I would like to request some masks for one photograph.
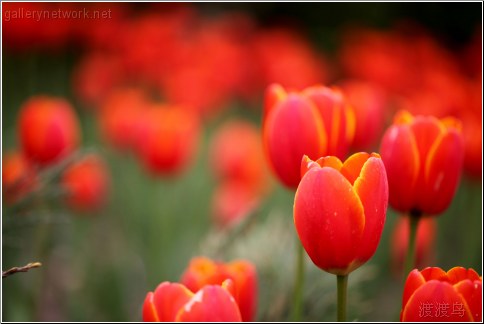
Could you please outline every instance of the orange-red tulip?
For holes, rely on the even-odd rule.
[[[466,269],[462,267],[455,267],[446,272],[437,267],[428,267],[421,271],[414,269],[408,276],[404,288],[401,313],[400,317],[401,321],[420,322],[467,321],[482,321],[482,278],[472,269]]]
[[[221,285],[207,285],[203,287],[195,293],[192,292],[183,285],[178,283],[164,282],[159,285],[154,292],[149,292],[146,297],[143,305],[142,314],[144,322],[241,322],[241,316],[237,304],[232,296],[233,284],[230,280],[226,280]]]
[[[354,116],[352,110],[348,105],[339,89],[320,86],[309,87],[298,93],[294,92],[288,92],[278,84],[273,84],[267,89],[264,106],[263,131],[264,148],[273,170],[283,184],[291,188],[296,188],[300,180],[300,162],[304,154],[313,159],[327,155],[334,155],[340,158],[345,157],[354,134]]]
[[[77,118],[71,105],[63,99],[59,98],[44,96],[37,96],[31,98],[21,107],[18,128],[19,136],[24,154],[29,159],[36,163],[44,165],[54,162],[70,153],[77,148],[80,138],[80,132]]]
[[[280,85],[274,84],[267,89],[265,101],[263,127],[263,138],[266,154],[274,172],[282,183],[288,187],[292,188],[296,188],[300,180],[300,164],[303,156],[307,155],[311,158],[316,158],[323,155],[326,151],[327,143],[327,139],[322,120],[319,112],[314,103],[303,95],[295,93],[287,93]]]
[[[460,124],[457,120],[450,118],[439,120],[430,116],[413,116],[404,110],[396,115],[393,125],[386,131],[381,144],[381,155],[386,167],[390,192],[390,204],[397,210],[404,212],[415,211],[428,214],[438,214],[444,211],[450,203],[456,190],[460,178],[464,155],[463,140],[460,131]]]
[[[189,164],[195,155],[198,141],[199,129],[199,122],[197,117],[189,111],[178,107],[172,107],[160,105],[155,105],[148,109],[144,115],[138,131],[137,138],[138,153],[141,160],[147,169],[154,174],[159,175],[164,174],[166,175],[179,173]]]
[[[194,292],[209,284],[221,285],[227,279],[233,280],[234,286],[234,296],[240,309],[241,316],[243,321],[253,321],[256,313],[257,299],[257,276],[255,268],[253,264],[244,260],[238,260],[225,264],[220,262],[216,262],[204,257],[198,257],[191,260],[189,267],[182,276],[181,282],[189,289]]]
[[[338,275],[346,275],[366,262],[374,253],[379,242],[385,221],[388,198],[388,185],[384,166],[379,154],[357,153],[350,157],[343,163],[337,158],[333,156],[323,157],[316,161],[312,161],[305,156],[302,162],[301,169],[303,176],[296,192],[294,204],[294,221],[297,232],[304,248],[316,266],[330,273]]]
[[[72,207],[79,210],[86,211],[95,210],[103,206],[107,199],[110,181],[108,170],[104,162],[98,156],[90,155],[75,163],[66,169],[63,174],[61,180],[62,186],[67,190],[67,203]]]
[[[34,188],[36,181],[36,174],[35,170],[31,164],[21,153],[14,151],[3,154],[2,161],[2,189],[4,201],[8,203],[12,203]]]
[[[428,266],[433,259],[433,246],[435,242],[436,220],[434,217],[423,217],[418,223],[416,234],[416,239],[415,264],[417,268]],[[409,217],[404,215],[396,220],[396,224],[392,234],[391,247],[391,252],[392,266],[395,273],[401,273],[403,268],[405,256],[407,255],[409,235]]]

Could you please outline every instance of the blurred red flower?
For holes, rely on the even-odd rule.
[[[3,154],[2,159],[2,190],[4,201],[8,204],[16,202],[20,198],[33,189],[34,189],[37,181],[36,171],[29,161],[19,152],[15,151],[11,151]]]
[[[78,146],[80,139],[80,131],[77,117],[73,108],[65,99],[46,96],[36,96],[31,98],[23,104],[20,110],[18,124],[18,131],[21,144],[25,156],[33,162],[42,165],[53,163],[74,151]]]
[[[144,166],[152,173],[158,175],[173,175],[177,174],[187,167],[188,164],[193,161],[197,150],[200,125],[197,116],[190,111],[180,107],[157,104],[152,104],[143,114],[138,125],[138,132],[136,138],[137,153]]]
[[[61,179],[61,185],[67,192],[67,200],[68,205],[75,209],[82,211],[91,211],[100,209],[106,202],[108,197],[110,184],[110,178],[108,168],[102,159],[96,155],[89,155],[69,166],[63,173]]]
[[[98,123],[101,133],[105,140],[115,148],[124,151],[132,150],[137,144],[138,123],[142,117],[142,115],[149,105],[148,96],[142,88],[121,88],[115,90],[108,94],[106,98],[102,104],[98,113]]]

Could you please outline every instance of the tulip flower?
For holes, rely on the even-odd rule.
[[[243,260],[238,260],[228,263],[216,262],[204,257],[198,257],[191,260],[189,266],[182,276],[181,281],[187,288],[194,292],[209,284],[223,285],[224,281],[228,279],[232,280],[234,285],[234,297],[240,309],[241,316],[243,321],[253,321],[256,314],[257,298],[257,276],[255,268],[250,262]]]
[[[306,156],[302,159],[301,170],[302,178],[295,195],[294,206],[294,221],[297,232],[304,248],[315,265],[327,272],[337,275],[338,291],[338,321],[345,321],[346,289],[348,274],[369,260],[374,253],[379,242],[385,221],[388,201],[388,186],[384,164],[379,155],[375,153],[370,154],[361,152],[352,155],[343,164],[337,157],[329,156],[313,161]]]
[[[477,274],[473,269],[466,269],[462,267],[455,267],[446,272],[437,267],[428,267],[421,271],[414,269],[408,276],[404,288],[400,320],[414,322],[441,322],[445,321],[458,322],[464,321],[466,322],[473,321],[482,322],[482,277]]]
[[[417,268],[423,268],[424,266],[428,266],[433,259],[433,247],[435,242],[436,228],[436,219],[433,217],[424,217],[418,224],[416,235],[415,252],[415,263]],[[396,274],[401,274],[403,269],[404,260],[408,250],[409,242],[410,221],[408,216],[404,215],[398,218],[392,234],[391,248],[392,267]]]
[[[266,154],[274,172],[282,183],[288,187],[292,188],[296,188],[300,180],[300,162],[302,157],[306,154],[311,158],[315,158],[322,155],[326,151],[327,143],[327,138],[322,120],[319,112],[313,102],[300,94],[294,93],[287,93],[280,85],[274,84],[267,89],[265,101],[263,125],[263,137]]]
[[[381,155],[386,167],[390,192],[389,200],[392,207],[399,211],[406,212],[414,210],[427,214],[438,214],[443,212],[449,205],[454,195],[460,178],[464,155],[463,140],[460,131],[460,124],[457,120],[450,118],[439,120],[433,117],[413,116],[404,110],[396,115],[393,125],[386,131],[381,144]]]
[[[413,269],[416,231],[421,214],[435,215],[443,212],[450,204],[458,185],[464,158],[464,149],[463,138],[460,131],[460,122],[452,118],[438,119],[431,116],[413,116],[406,111],[400,111],[395,117],[393,125],[388,128],[383,137],[380,151],[387,171],[390,194],[389,200],[392,207],[398,211],[410,213],[409,247],[407,256],[406,273]]]
[[[280,85],[272,84],[266,92],[263,123],[263,133],[265,149],[269,160],[276,174],[285,185],[291,188],[296,188],[300,180],[300,163],[304,154],[313,159],[327,155],[334,155],[340,158],[344,158],[348,151],[349,145],[354,135],[354,114],[346,102],[342,93],[336,88],[330,88],[322,86],[309,87],[298,93],[293,92],[287,93]]]
[[[63,99],[59,98],[44,96],[37,96],[31,98],[21,107],[18,126],[19,137],[23,151],[26,157],[35,163],[42,165],[46,165],[54,162],[71,153],[78,145],[80,137],[80,132],[77,118],[71,105]]]
[[[146,111],[138,128],[137,140],[138,152],[139,157],[146,168],[152,173],[156,175],[172,175],[181,172],[193,158],[196,152],[199,130],[199,123],[198,118],[187,110],[181,108],[155,105],[151,107]]]
[[[6,203],[14,203],[28,192],[34,188],[36,181],[36,174],[35,170],[31,164],[21,153],[14,151],[3,154],[2,160],[2,190],[4,197]]]
[[[144,322],[241,322],[241,317],[240,312],[236,303],[231,293],[233,292],[233,284],[230,280],[226,280],[220,285],[206,285],[195,293],[192,292],[183,285],[178,283],[163,282],[158,286],[154,292],[149,292],[146,297],[143,305],[142,314]]]
[[[338,275],[346,275],[366,262],[374,253],[379,242],[385,220],[388,198],[388,187],[384,165],[379,155],[375,153],[356,153],[350,157],[343,163],[337,158],[333,156],[323,157],[314,162],[305,156],[301,165],[303,177],[296,192],[294,204],[294,222],[300,239],[311,260],[322,270]]]
[[[67,190],[67,204],[78,210],[85,211],[95,210],[101,208],[106,201],[108,193],[110,180],[108,170],[103,161],[98,156],[90,155],[68,167],[64,172],[61,179],[61,185]]]

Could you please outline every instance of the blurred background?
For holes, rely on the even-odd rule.
[[[398,3],[2,3],[2,270],[36,261],[42,262],[42,267],[2,279],[2,321],[139,321],[145,295],[163,281],[179,281],[191,258],[202,255],[226,262],[242,258],[256,264],[259,281],[257,321],[289,321],[296,236],[292,220],[293,192],[283,187],[273,175],[263,153],[260,133],[264,90],[274,81],[294,90],[317,84],[340,86],[355,108],[358,122],[352,151],[378,151],[381,136],[397,110],[404,108],[416,114],[431,114],[439,117],[454,116],[462,120],[466,151],[463,175],[451,207],[425,230],[419,266],[472,267],[482,275],[482,3]],[[349,321],[396,321],[399,317],[403,281],[398,236],[394,232],[400,216],[389,208],[381,242],[373,258],[349,277]],[[59,98],[76,113],[80,136],[71,154],[61,161],[41,166],[25,162],[21,152],[19,116],[23,108]],[[333,321],[335,317],[335,277],[317,269],[307,257],[304,314],[305,321]],[[94,156],[95,171],[87,167],[72,171],[72,165]],[[91,188],[72,199],[72,186]],[[12,193],[10,185],[22,182],[22,188]],[[27,16],[27,12],[42,12],[38,19]]]

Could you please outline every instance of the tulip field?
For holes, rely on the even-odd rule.
[[[268,2],[209,3],[179,2],[2,2],[2,322],[35,321],[134,322],[260,322],[409,321],[413,322],[482,321],[482,3],[337,2],[284,3]]]

